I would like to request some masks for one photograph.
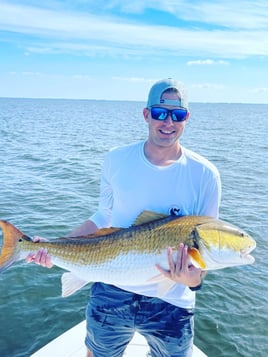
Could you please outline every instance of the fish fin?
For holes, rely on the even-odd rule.
[[[159,283],[163,281],[165,279],[166,279],[164,275],[160,273],[161,274],[158,274],[155,276],[149,279],[148,282],[152,282]]]
[[[10,223],[6,221],[0,220],[0,227],[2,228],[3,234],[3,240],[1,249],[0,262],[0,272],[3,272],[15,262],[19,259],[19,255],[17,251],[18,249],[17,245],[21,239],[32,240],[14,226]]]
[[[159,274],[153,277],[154,278],[149,279],[149,282],[153,282],[157,283],[157,297],[161,298],[162,297],[167,294],[167,292],[177,283],[167,278],[162,274]]]
[[[204,269],[206,268],[206,264],[204,260],[199,251],[195,248],[189,248],[188,251],[188,253],[192,260],[194,265],[196,264],[199,268]]]
[[[171,279],[165,278],[160,282],[158,283],[157,290],[157,296],[160,298],[167,294],[170,289],[175,285],[176,285],[176,282],[172,281]]]
[[[147,223],[160,219],[166,218],[168,215],[160,213],[152,212],[154,211],[145,210],[139,215],[133,224],[133,226],[139,225]]]
[[[118,231],[122,229],[123,228],[117,228],[112,227],[108,228],[104,228],[98,229],[95,233],[91,234],[90,234],[84,237],[92,238],[101,236],[106,235],[108,235]]]
[[[57,240],[67,240],[65,241],[81,238],[94,238],[106,235],[108,235],[123,229],[124,228],[119,228],[111,227],[109,228],[103,228],[99,229],[94,233],[80,236],[66,237],[57,238]]]
[[[88,281],[83,280],[78,277],[72,273],[71,272],[67,272],[63,274],[61,279],[62,283],[62,297],[67,297],[71,295],[80,289],[88,283]]]

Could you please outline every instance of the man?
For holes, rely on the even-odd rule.
[[[174,80],[169,78],[155,82],[149,93],[147,106],[143,111],[144,118],[148,125],[149,133],[146,141],[114,149],[106,155],[102,171],[99,206],[98,211],[69,235],[73,236],[91,233],[102,227],[129,227],[143,210],[148,210],[169,214],[218,216],[221,189],[220,176],[215,166],[199,155],[181,146],[179,139],[182,135],[190,114],[184,89]],[[192,355],[193,341],[193,318],[195,299],[195,292],[201,285],[202,271],[189,264],[186,245],[181,244],[178,249],[176,262],[172,258],[172,249],[167,247],[167,257],[169,264],[169,271],[156,267],[160,272],[177,283],[160,300],[157,296],[157,284],[153,282],[149,285],[134,288],[130,281],[128,286],[113,286],[101,283],[94,283],[91,289],[90,298],[87,309],[87,329],[86,344],[88,348],[88,356],[107,357],[120,357],[136,330],[146,337],[153,357],[188,357]],[[30,255],[28,260],[51,268],[52,263],[46,251],[39,251],[36,256]]]

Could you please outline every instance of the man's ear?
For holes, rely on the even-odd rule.
[[[144,108],[143,111],[143,115],[146,122],[148,122],[148,119],[150,114],[150,110],[148,108]]]
[[[187,114],[186,121],[188,121],[190,117],[190,111],[188,111]]]

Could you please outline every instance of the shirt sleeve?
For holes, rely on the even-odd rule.
[[[200,198],[201,200],[200,211],[197,213],[200,215],[204,215],[216,218],[220,217],[219,216],[219,209],[221,198],[222,191],[221,180],[219,172],[215,169],[211,178],[209,180],[207,177],[206,182],[203,182],[202,193]]]
[[[100,186],[100,193],[98,209],[89,219],[95,223],[98,228],[103,228],[111,226],[111,213],[113,205],[113,192],[111,184],[110,173],[111,172],[110,167],[110,157],[108,153],[104,160],[104,161],[101,173]]]

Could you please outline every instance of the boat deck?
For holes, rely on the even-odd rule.
[[[86,348],[84,343],[84,339],[86,328],[86,321],[83,321],[67,331],[61,335],[50,342],[35,353],[30,356],[33,357],[44,357],[57,355],[55,356],[59,357],[86,357]],[[149,348],[144,337],[137,333],[136,333],[124,353],[124,357],[144,357],[148,356]],[[194,347],[193,357],[207,357],[204,353],[195,346]]]

